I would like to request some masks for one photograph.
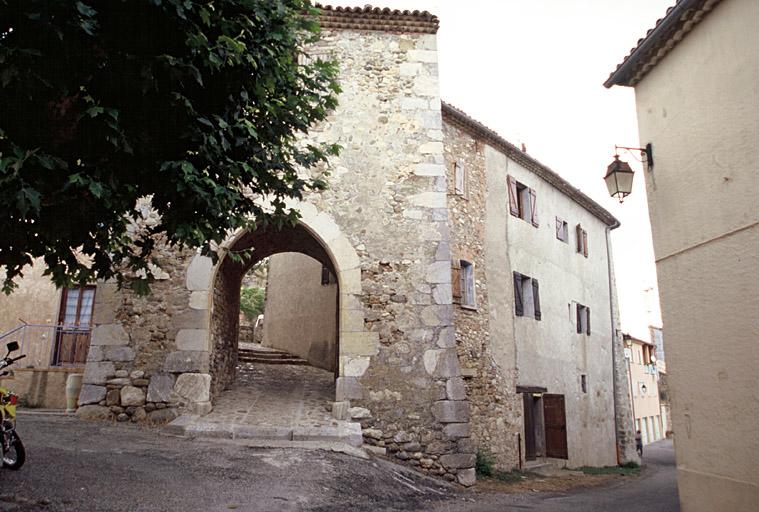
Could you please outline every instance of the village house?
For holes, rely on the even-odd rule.
[[[427,473],[472,485],[476,452],[489,453],[497,466],[506,469],[546,463],[570,466],[601,466],[634,459],[627,375],[618,321],[609,235],[619,224],[612,215],[553,171],[439,97],[436,40],[438,18],[427,13],[367,8],[322,8],[323,34],[312,53],[336,57],[340,63],[341,102],[329,119],[308,135],[314,140],[338,142],[344,149],[331,163],[330,189],[293,203],[302,213],[299,224],[282,230],[264,229],[230,234],[217,264],[191,250],[158,249],[159,278],[146,298],[108,283],[61,293],[42,286],[39,268],[32,269],[16,294],[2,303],[34,302],[9,308],[14,314],[54,327],[41,366],[80,365],[86,353],[78,415],[89,418],[142,418],[169,422],[184,412],[206,416],[236,380],[239,353],[240,288],[245,275],[257,262],[270,258],[262,345],[284,350],[334,375],[329,405],[338,421],[357,420],[365,442]],[[62,342],[63,324],[76,326],[81,337]],[[225,254],[251,248],[251,256],[240,263]],[[0,326],[10,330],[16,322],[6,314]]]
[[[645,35],[610,75],[604,85],[634,87],[641,144],[652,144],[654,164],[644,172],[662,309],[662,319],[667,331],[667,364],[680,504],[684,512],[723,510],[754,511],[759,501],[759,466],[755,455],[759,449],[759,403],[756,399],[758,351],[757,346],[759,290],[759,209],[757,203],[759,176],[756,171],[755,145],[759,135],[759,35],[759,3],[754,0],[679,0]]]
[[[665,418],[663,417],[660,403],[658,359],[655,345],[625,334],[625,355],[628,365],[630,385],[630,399],[632,403],[632,409],[635,420],[635,428],[641,432],[642,441],[644,445],[663,439],[666,433]]]

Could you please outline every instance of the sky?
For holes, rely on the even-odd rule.
[[[656,275],[642,168],[635,158],[640,155],[620,154],[636,171],[633,193],[622,204],[609,197],[603,179],[607,167],[614,157],[614,145],[640,147],[635,108],[634,91],[627,87],[604,88],[602,82],[676,0],[375,0],[374,6],[428,11],[438,16],[440,25],[437,37],[441,98],[464,111],[518,146],[524,142],[529,154],[556,171],[607,209],[621,221],[622,226],[611,233],[623,332],[649,340],[648,325],[661,326]],[[365,2],[325,2],[337,6],[363,6]]]

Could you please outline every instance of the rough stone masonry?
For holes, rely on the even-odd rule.
[[[339,143],[344,151],[332,161],[331,189],[296,204],[302,215],[300,226],[284,233],[235,233],[221,250],[255,247],[254,258],[240,265],[222,257],[218,265],[190,251],[160,250],[158,261],[163,273],[149,297],[138,297],[109,283],[99,283],[95,307],[94,330],[80,400],[82,416],[138,421],[167,421],[183,410],[202,415],[212,410],[214,397],[233,381],[238,325],[240,283],[246,270],[258,260],[277,252],[298,251],[313,256],[335,271],[339,285],[339,365],[334,411],[358,411],[366,440],[423,471],[468,485],[474,484],[475,445],[469,439],[470,406],[463,391],[453,325],[447,195],[436,47],[437,18],[428,14],[372,9],[323,9],[323,36],[312,53],[336,57],[340,64],[342,93],[339,106],[328,121],[309,134],[312,139]]]

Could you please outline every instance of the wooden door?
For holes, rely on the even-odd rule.
[[[72,364],[85,364],[90,342],[91,324],[95,292],[95,286],[85,286],[87,287],[63,289],[60,313],[53,358],[53,365]]]
[[[531,461],[536,459],[537,453],[535,430],[534,408],[533,404],[534,400],[530,393],[523,393],[524,423],[525,449],[525,460]]]
[[[566,424],[565,406],[564,395],[552,394],[543,394],[544,414],[544,423],[546,443],[546,456],[556,458],[568,459],[568,454]]]

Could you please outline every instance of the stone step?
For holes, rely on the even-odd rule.
[[[198,416],[192,415],[182,415],[163,428],[168,433],[190,437],[236,439],[268,440],[275,441],[310,441],[343,443],[356,447],[362,446],[363,441],[360,424],[355,422],[341,421],[336,425],[308,426],[261,426],[242,424],[209,422]]]
[[[256,363],[265,364],[296,365],[309,365],[308,361],[298,358],[275,359],[271,359],[254,357],[238,357],[238,363]]]
[[[243,351],[238,351],[238,357],[256,357],[260,358],[273,359],[290,358],[297,357],[288,353],[282,352],[275,353],[254,351],[247,350]]]

